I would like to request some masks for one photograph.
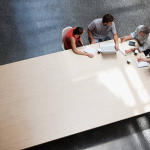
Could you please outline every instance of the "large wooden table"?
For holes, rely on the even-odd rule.
[[[98,127],[138,115],[145,113],[150,111],[150,95],[149,91],[150,85],[150,71],[149,67],[141,68],[137,68],[135,61],[139,56],[143,56],[142,52],[136,56],[132,53],[127,56],[123,56],[119,50],[116,54],[104,55],[95,53],[94,59],[75,54],[70,50],[60,52],[22,61],[0,66],[0,150],[17,150],[29,147],[46,142],[87,130]],[[131,64],[126,64],[127,58],[131,58],[132,60]],[[89,45],[94,48],[98,49],[99,44]],[[84,50],[86,48],[81,46],[80,50]]]

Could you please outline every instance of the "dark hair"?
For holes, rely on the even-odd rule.
[[[76,35],[81,35],[83,32],[83,28],[81,27],[77,27],[77,28],[73,30],[73,34]]]
[[[103,17],[103,23],[113,22],[114,18],[111,14],[105,14]]]

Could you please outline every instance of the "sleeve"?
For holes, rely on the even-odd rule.
[[[131,33],[132,39],[134,39],[138,34],[142,26],[143,25],[139,25],[134,32]]]
[[[137,36],[138,32],[137,31],[137,27],[135,31],[131,33],[132,39],[133,39]]]
[[[139,47],[139,51],[141,52],[147,50],[150,46],[150,42],[145,42],[144,45]]]
[[[96,26],[95,21],[94,19],[88,26],[88,29],[92,31]]]
[[[116,32],[117,34],[116,29],[114,22],[112,25],[112,29],[111,30],[112,34],[116,34]]]

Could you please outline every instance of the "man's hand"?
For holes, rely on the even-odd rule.
[[[125,50],[125,52],[126,54],[131,52],[133,50],[129,49],[127,50]]]
[[[119,49],[119,45],[120,44],[116,43],[115,46],[116,51],[120,50]]]
[[[130,52],[130,48],[129,50],[125,50],[125,53],[129,53]]]
[[[89,53],[87,53],[87,55],[89,58],[93,58],[95,56],[93,54]]]
[[[137,57],[138,62],[142,61],[141,55],[138,59]]]
[[[141,58],[141,55],[138,59],[137,57],[138,62],[143,61],[147,61],[147,59],[145,58]]]
[[[120,38],[122,43],[123,42],[125,41],[125,37],[122,37]]]
[[[129,53],[135,49],[130,48],[132,49],[126,50],[125,49],[125,53]]]
[[[91,44],[95,44],[96,43],[93,39],[91,42]]]

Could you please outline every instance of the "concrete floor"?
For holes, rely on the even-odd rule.
[[[149,7],[150,5],[149,0],[110,0],[96,0],[92,1],[86,0],[62,0],[24,0],[0,0],[0,21],[1,19],[0,28],[0,65],[18,61],[39,56],[60,51],[62,51],[61,44],[61,35],[62,29],[68,26],[76,27],[77,26],[81,26],[86,30],[89,23],[96,18],[100,18],[107,13],[111,13],[114,17],[117,30],[119,37],[126,35],[135,30],[136,26],[143,24],[148,25],[150,24],[149,15],[150,11]],[[84,42],[88,44],[87,31],[82,37]]]

